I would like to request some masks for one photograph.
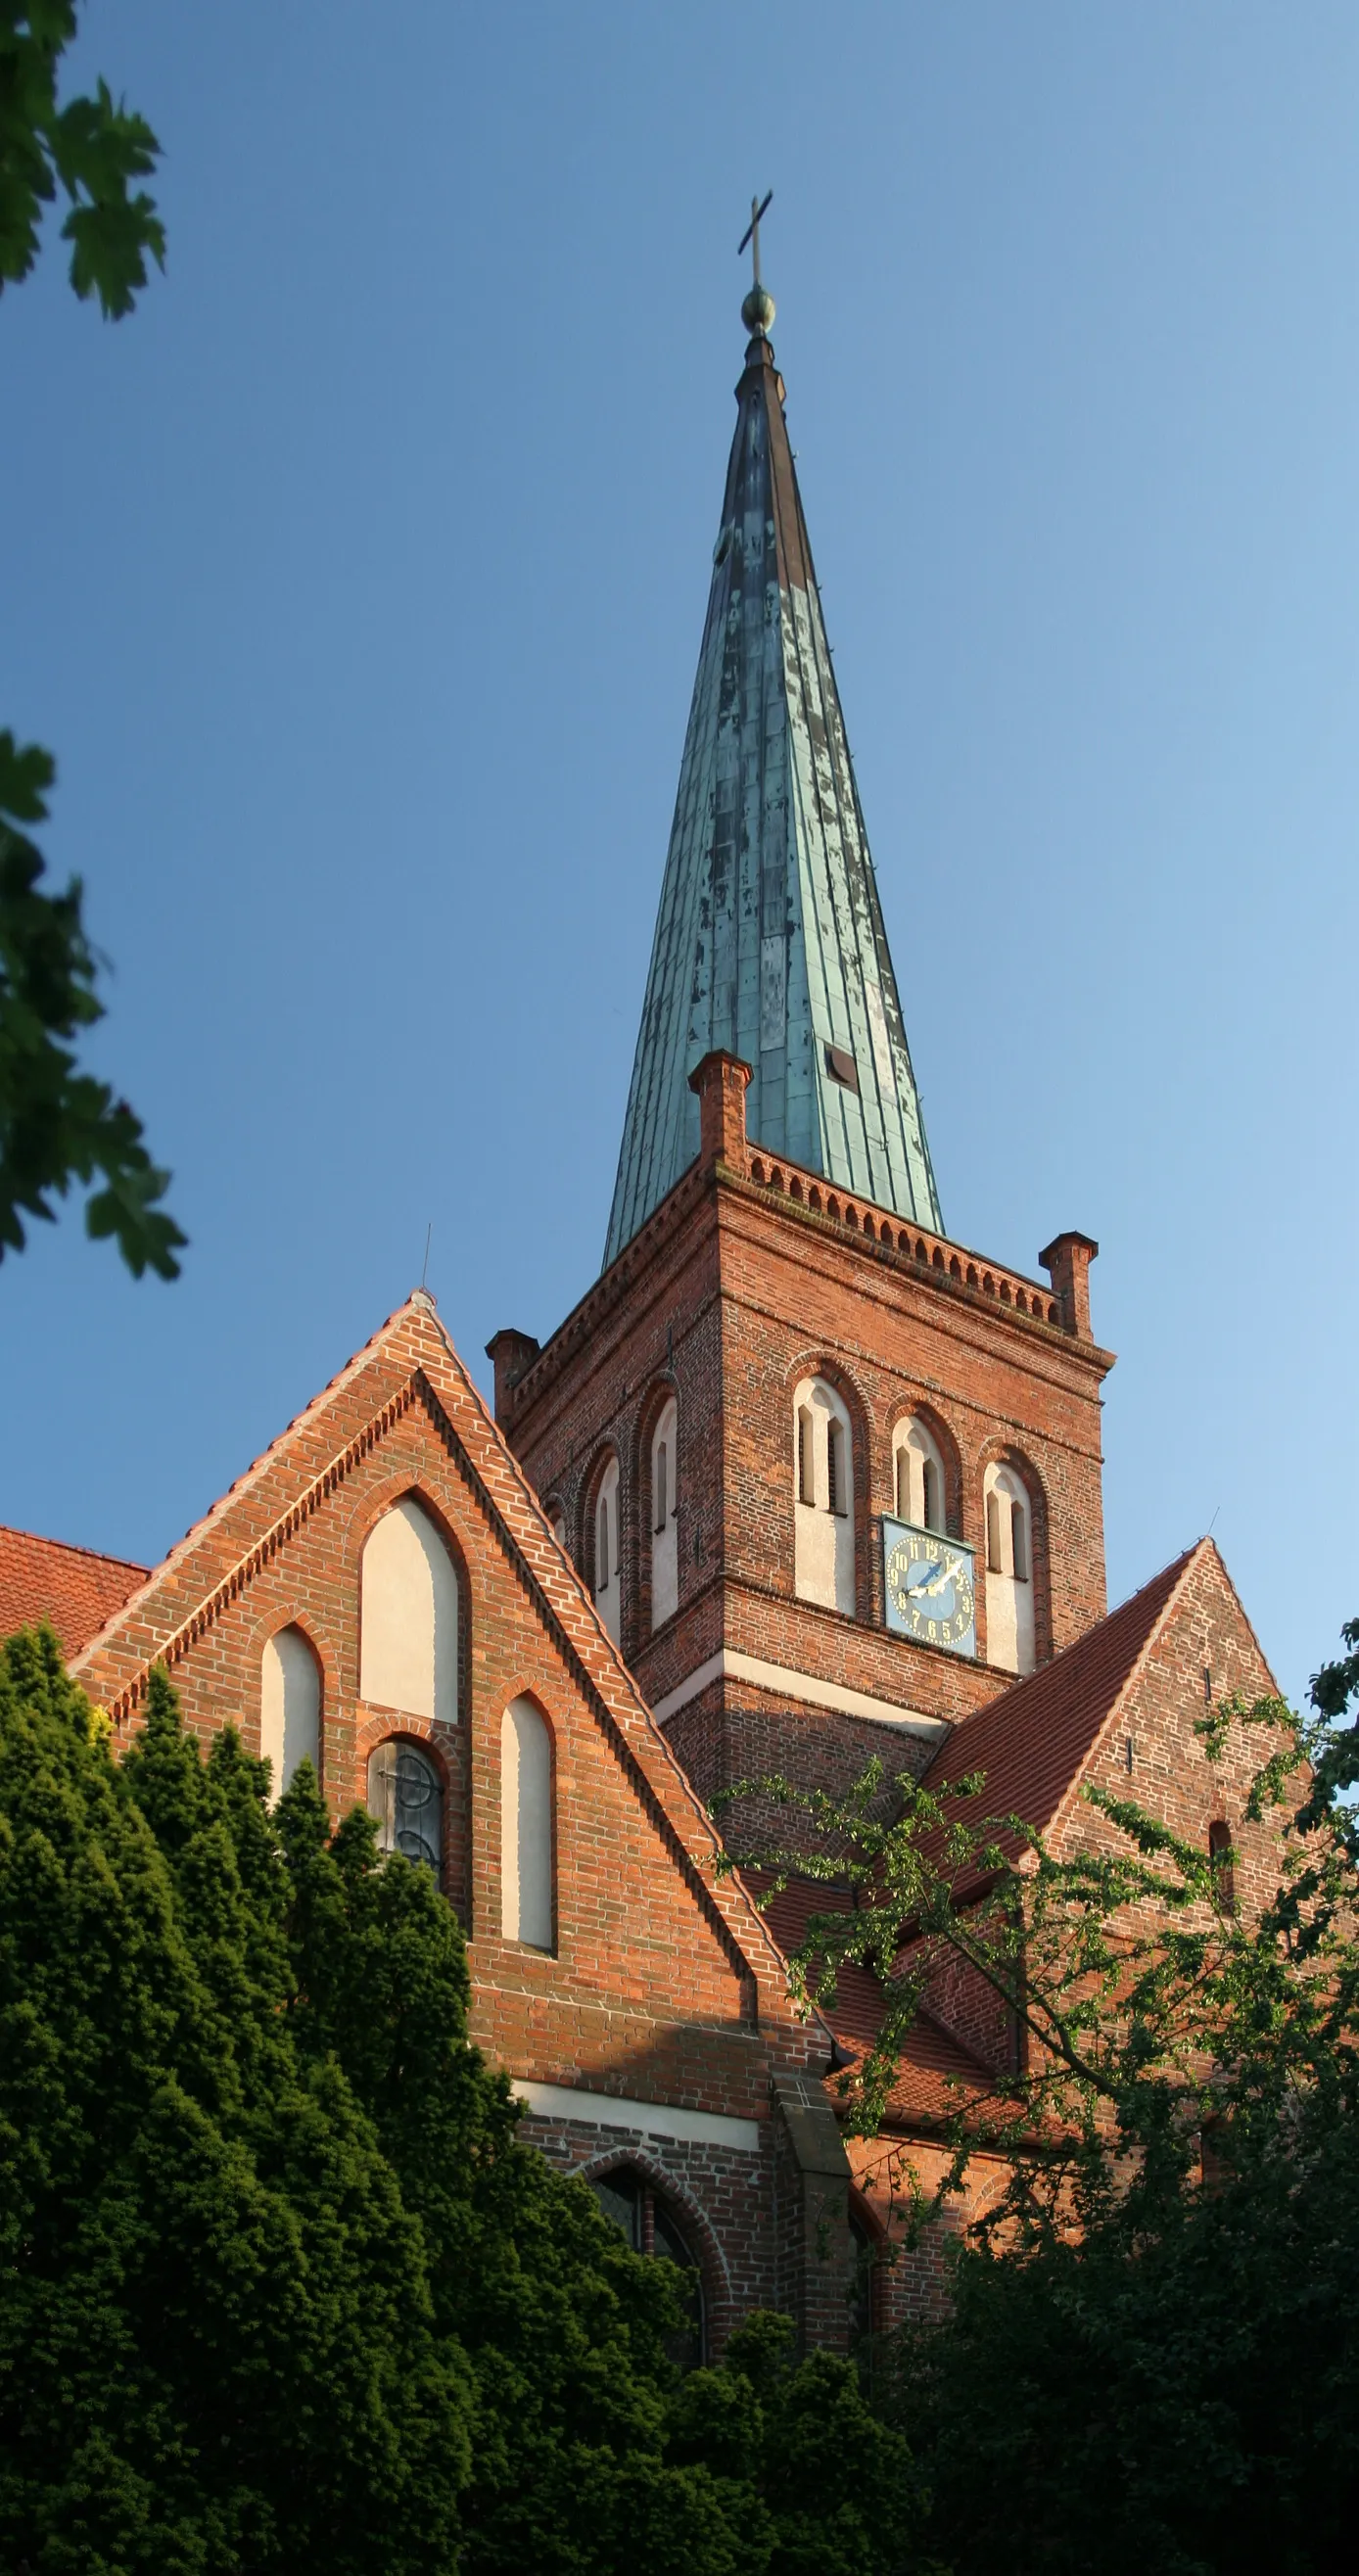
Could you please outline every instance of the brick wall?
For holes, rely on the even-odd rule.
[[[562,1507],[578,1562],[586,1562],[584,1500],[601,1453],[616,1452],[621,1466],[624,1555],[623,1648],[644,1690],[703,1779],[736,1775],[751,1734],[749,1683],[723,1682],[684,1718],[668,1713],[669,1696],[723,1647],[929,1717],[963,1719],[1008,1682],[986,1663],[983,1476],[994,1459],[1018,1466],[1032,1498],[1036,1630],[1040,1661],[1081,1635],[1105,1610],[1098,1391],[1111,1359],[1089,1337],[1083,1237],[1050,1246],[1056,1296],[902,1229],[739,1147],[723,1133],[724,1157],[695,1165],[543,1350],[508,1335],[496,1343],[498,1420],[540,1494]],[[926,1419],[945,1461],[950,1529],[978,1550],[978,1661],[889,1635],[883,1623],[879,1518],[895,1510],[893,1430],[911,1412]],[[853,1423],[856,1608],[853,1618],[795,1598],[793,1556],[793,1392],[800,1378],[820,1373],[839,1388]],[[674,1390],[679,1404],[679,1611],[655,1636],[650,1631],[647,1444],[660,1392]],[[790,1716],[781,1758],[807,1757],[809,1778],[824,1767],[806,1715]],[[856,1748],[844,1738],[826,1757],[841,1777]]]

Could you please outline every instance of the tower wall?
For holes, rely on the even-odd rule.
[[[985,1556],[984,1474],[995,1460],[1018,1466],[1031,1496],[1037,1660],[1047,1661],[1105,1613],[1099,1391],[1111,1357],[1071,1324],[1075,1305],[1054,1286],[1018,1277],[751,1149],[731,1117],[732,1087],[714,1071],[705,1152],[542,1352],[520,1340],[497,1389],[497,1418],[548,1508],[561,1510],[571,1550],[586,1569],[590,1495],[604,1454],[617,1453],[622,1491],[623,1651],[696,1783],[705,1793],[756,1766],[831,1785],[877,1749],[893,1770],[922,1766],[946,1721],[967,1717],[1014,1677],[987,1662],[985,1584],[979,1575],[976,1659],[890,1634],[884,1623],[881,1518],[894,1512],[893,1428],[910,1413],[926,1421],[944,1460],[949,1530]],[[854,1613],[797,1597],[794,1556],[794,1390],[805,1377],[821,1377],[842,1397],[853,1444]],[[648,1586],[648,1430],[663,1392],[678,1398],[679,1609],[653,1633]]]

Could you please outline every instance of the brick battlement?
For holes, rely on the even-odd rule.
[[[1062,1301],[1034,1280],[986,1261],[946,1239],[902,1223],[895,1215],[828,1185],[823,1177],[757,1151],[749,1151],[743,1174],[719,1167],[721,1178],[743,1180],[763,1193],[784,1198],[791,1207],[818,1223],[856,1235],[879,1256],[929,1272],[935,1285],[984,1297],[1019,1315],[1069,1334],[1075,1328],[1065,1320]]]
[[[503,1425],[520,1421],[571,1354],[588,1344],[603,1317],[622,1302],[658,1251],[677,1233],[707,1188],[714,1183],[780,1206],[780,1211],[861,1252],[876,1263],[921,1279],[952,1297],[1067,1342],[1074,1339],[1092,1346],[1087,1273],[1098,1246],[1077,1232],[1059,1235],[1040,1257],[1050,1273],[1049,1286],[997,1264],[827,1181],[825,1176],[750,1144],[744,1135],[744,1069],[726,1056],[707,1057],[692,1079],[706,1117],[700,1153],[669,1194],[542,1349],[529,1335],[505,1332],[487,1347],[496,1364],[496,1413]]]

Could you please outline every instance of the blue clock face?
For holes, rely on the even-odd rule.
[[[972,1549],[938,1534],[885,1518],[883,1525],[884,1551],[884,1587],[887,1623],[891,1629],[922,1642],[971,1655],[975,1654],[975,1591]]]

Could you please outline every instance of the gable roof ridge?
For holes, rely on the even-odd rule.
[[[1205,1537],[1199,1540],[1140,1589],[1149,1591],[1156,1582],[1173,1575],[1161,1604],[1072,1779],[1054,1807],[1046,1832],[1049,1837],[1062,1829],[1073,1809],[1085,1775],[1112,1730],[1129,1691],[1140,1678],[1174,1611],[1192,1571],[1201,1563],[1206,1548],[1222,1562],[1211,1540]]]
[[[139,1602],[152,1585],[180,1565],[189,1552],[264,1473],[296,1432],[330,1403],[371,1358],[381,1342],[414,1310],[433,1305],[426,1292],[415,1290],[300,1410],[180,1537],[157,1564],[144,1571],[145,1579],[92,1637],[75,1660],[82,1663],[104,1641],[107,1631]],[[237,1563],[242,1565],[255,1550],[256,1541]],[[223,1588],[220,1582],[212,1587],[214,1596]]]
[[[695,1872],[706,1900],[716,1908],[752,1975],[757,1973],[749,1957],[751,1924],[778,1978],[780,1999],[792,2005],[786,1994],[786,1959],[736,1872],[706,1877],[693,1846],[701,1838],[705,1858],[715,1864],[723,1848],[716,1828],[655,1719],[575,1567],[557,1541],[535,1491],[476,1388],[438,1312],[431,1304],[430,1314],[487,1453],[477,1463],[492,1502],[513,1534],[513,1516],[528,1511],[540,1559],[523,1549],[527,1568],[558,1620],[588,1680],[623,1739]],[[832,2033],[822,2014],[815,2010],[815,2019],[831,2045]],[[496,1493],[497,1481],[509,1487],[508,1497]],[[585,1613],[584,1634],[572,1631]],[[467,1446],[462,1425],[452,1425]],[[685,1824],[672,1811],[677,1804]]]

